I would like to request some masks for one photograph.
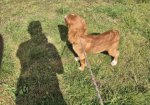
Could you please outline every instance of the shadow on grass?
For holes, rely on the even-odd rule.
[[[3,53],[3,39],[0,33],[0,71],[1,69],[1,64]]]
[[[90,33],[90,35],[100,35],[100,33]]]
[[[50,43],[48,43],[47,39],[43,33],[42,34],[42,29],[40,21],[33,21],[29,24],[28,29],[28,31],[31,36],[31,39],[25,42],[21,43],[18,50],[16,55],[19,59],[21,64],[21,69],[20,76],[18,80],[16,95],[16,105],[66,105],[59,87],[59,83],[57,78],[56,73],[61,74],[63,73],[63,68],[62,64],[61,59],[54,45]]]
[[[60,35],[62,41],[66,42],[66,44],[69,50],[73,53],[76,58],[77,56],[77,55],[74,51],[72,47],[72,45],[68,40],[68,27],[67,27],[63,25],[58,25],[58,28]]]

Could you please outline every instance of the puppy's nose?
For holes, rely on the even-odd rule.
[[[66,16],[68,15],[64,16],[64,18],[68,17]]]

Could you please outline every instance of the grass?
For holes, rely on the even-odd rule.
[[[67,40],[67,28],[64,24],[63,17],[70,13],[74,13],[78,14],[84,18],[88,27],[88,33],[102,33],[108,30],[118,30],[120,34],[120,43],[118,49],[120,52],[119,60],[117,66],[113,67],[110,65],[111,59],[109,55],[101,53],[97,54],[88,54],[88,59],[96,81],[103,101],[105,105],[148,105],[150,102],[150,36],[149,14],[150,16],[149,0],[71,0],[49,0],[0,0],[0,26],[0,34],[2,35],[4,43],[3,58],[0,73],[0,105],[57,105],[99,105],[97,94],[92,82],[90,74],[87,67],[83,72],[78,70],[80,63],[73,60],[75,55],[72,49],[72,45]]]

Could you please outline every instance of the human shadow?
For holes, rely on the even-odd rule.
[[[1,69],[1,65],[3,53],[3,39],[0,33],[0,71]]]
[[[21,43],[19,47],[16,55],[19,59],[20,60],[21,68],[20,76],[18,80],[16,94],[16,105],[66,105],[62,94],[60,90],[59,85],[58,79],[56,75],[56,73],[61,74],[63,73],[63,68],[62,64],[61,59],[55,46],[47,41],[47,39],[43,33],[42,34],[42,29],[40,21],[33,21],[29,24],[28,29],[28,31],[31,37],[31,39],[25,42]]]

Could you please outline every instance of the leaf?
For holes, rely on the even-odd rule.
[[[19,92],[19,94],[23,95],[23,91],[22,88]]]
[[[26,87],[26,91],[28,94],[28,87]]]
[[[46,92],[47,96],[49,94],[47,90]]]
[[[8,85],[3,83],[2,85],[6,87],[8,87]]]
[[[26,92],[26,86],[23,87],[23,92]]]
[[[46,96],[43,96],[43,98],[46,98]]]

